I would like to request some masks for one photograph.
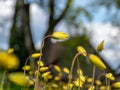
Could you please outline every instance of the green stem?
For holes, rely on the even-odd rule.
[[[80,71],[78,71],[78,76],[79,80],[78,85],[79,83],[78,90],[80,90]],[[80,66],[78,58],[77,59],[78,70],[80,70]]]
[[[36,77],[35,81],[36,79],[35,83],[34,90],[37,90],[37,86],[38,84],[36,83],[39,83],[39,76],[41,75],[39,71],[40,66],[38,64]],[[48,36],[44,37],[41,43],[40,52],[42,55],[42,51],[44,44],[45,39],[49,38],[50,37],[52,36],[50,35],[46,35]],[[42,57],[43,56],[40,56],[38,61],[40,62]],[[39,73],[38,74],[38,72],[39,72]]]
[[[70,70],[70,74],[68,83],[70,84],[72,80],[72,75],[73,69],[76,59],[79,55],[84,54],[82,53],[77,53],[74,57],[72,61],[71,67]],[[70,86],[68,84],[68,90],[70,90]]]
[[[1,90],[3,90],[5,77],[7,72],[7,70],[4,70],[3,73],[1,82],[0,89]]]
[[[92,77],[93,81],[92,82],[92,87],[94,85],[95,75],[96,66],[94,64],[93,66],[93,72]]]

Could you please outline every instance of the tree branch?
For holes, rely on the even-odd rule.
[[[59,18],[55,20],[56,24],[64,17],[68,10],[72,2],[72,0],[67,0],[65,9],[63,11],[59,17],[57,17]]]

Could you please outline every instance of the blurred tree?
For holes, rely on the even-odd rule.
[[[15,48],[15,52],[20,58],[24,65],[24,62],[26,58],[29,54],[31,54],[36,51],[35,50],[33,43],[31,30],[30,29],[30,16],[29,9],[30,3],[26,3],[30,0],[26,0],[26,2],[25,4],[24,0],[17,0],[14,14],[13,19],[13,24],[11,29],[10,40],[10,47],[11,47]],[[77,28],[80,28],[79,25],[80,24],[82,20],[78,19],[80,13],[84,13],[86,17],[89,17],[90,19],[90,15],[89,13],[86,9],[81,7],[77,8],[74,9],[71,5],[72,4],[72,0],[67,0],[62,2],[64,3],[61,4],[65,4],[61,7],[60,5],[60,1],[58,0],[48,0],[50,1],[44,0],[40,0],[40,4],[41,8],[42,8],[49,14],[48,23],[48,27],[44,36],[51,34],[52,34],[55,28],[59,22],[63,19],[65,19],[67,24],[70,26],[74,27],[75,26],[77,31]],[[50,39],[47,39],[45,43],[45,45],[43,49],[43,60],[44,60],[46,64],[50,64],[55,63],[58,56],[56,52],[58,50],[56,44],[52,44]],[[91,45],[89,39],[87,42]],[[94,53],[95,51],[94,47],[90,47],[94,49]],[[85,30],[84,28],[83,32]],[[54,55],[54,59],[53,57]]]
[[[15,53],[20,59],[22,63],[21,66],[24,64],[25,60],[29,54],[32,54],[35,50],[33,43],[31,32],[30,27],[30,21],[29,8],[29,4],[24,4],[24,0],[17,0],[16,3],[14,14],[13,19],[13,24],[11,28],[10,35],[10,48],[14,48],[15,49]]]

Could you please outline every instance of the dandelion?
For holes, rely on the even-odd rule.
[[[97,67],[102,70],[105,70],[106,68],[106,66],[105,65],[99,57],[93,54],[90,54],[89,57],[89,59],[91,62],[92,63]]]
[[[14,73],[10,73],[8,76],[8,79],[12,82],[18,85],[23,86],[24,86],[28,85],[28,81],[26,77],[25,78],[24,73],[20,72],[12,72]]]
[[[87,54],[85,49],[81,46],[78,46],[77,49],[77,51],[81,53],[81,55],[86,56],[86,54]]]
[[[97,47],[97,51],[100,52],[104,49],[104,39],[103,41],[99,43]]]
[[[54,32],[52,35],[53,40],[54,39],[63,40],[68,38],[68,34],[67,34],[63,32]]]
[[[30,56],[33,58],[37,58],[43,55],[40,53],[35,53]]]

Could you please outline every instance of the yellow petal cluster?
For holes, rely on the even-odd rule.
[[[52,35],[53,40],[54,39],[63,40],[68,38],[68,34],[67,34],[63,32],[54,32]]]
[[[107,69],[106,68],[106,66],[105,65],[99,57],[93,54],[90,54],[89,57],[90,62],[100,69],[103,70]]]
[[[16,84],[21,86],[25,86],[28,85],[28,81],[26,77],[25,77],[23,72],[12,72],[14,73],[10,73],[8,76],[8,79],[12,82]]]
[[[80,55],[86,56],[87,55],[86,51],[82,46],[78,46],[77,49],[78,52],[82,54]]]

